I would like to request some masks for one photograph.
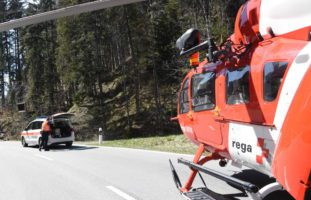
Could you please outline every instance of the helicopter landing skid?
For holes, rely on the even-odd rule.
[[[188,192],[182,193],[182,196],[186,198],[188,200],[230,200],[226,198],[219,195],[220,194],[215,193],[210,190],[206,188],[196,188],[198,189],[194,189]]]
[[[180,180],[176,171],[170,159],[169,161],[174,181],[176,186],[184,197],[189,200],[227,200],[229,199],[220,194],[214,192],[208,189],[206,185],[200,172],[210,175],[216,178],[231,184],[238,189],[245,192],[250,200],[263,200],[267,196],[273,192],[284,189],[279,183],[275,182],[267,185],[259,190],[257,186],[253,184],[227,175],[208,168],[201,166],[206,162],[210,160],[218,159],[221,157],[211,154],[199,160],[204,151],[204,146],[200,145],[195,155],[193,162],[180,158],[179,157],[178,162],[187,166],[191,168],[191,173],[189,178],[184,187],[182,187]],[[193,188],[191,187],[195,177],[198,173],[205,187],[203,188]]]

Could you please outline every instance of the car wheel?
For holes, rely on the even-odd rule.
[[[21,140],[22,144],[23,147],[28,147],[28,145],[25,140],[23,136],[22,138],[22,142]]]
[[[72,147],[73,142],[67,142],[66,145],[66,147]]]

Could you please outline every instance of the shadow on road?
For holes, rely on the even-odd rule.
[[[249,169],[243,170],[242,171],[231,176],[241,180],[249,182],[254,184],[260,188],[258,189],[260,189],[270,183],[276,182],[275,181],[275,179],[261,173],[254,170]],[[267,200],[281,200],[279,199],[286,200],[294,200],[288,192],[284,191],[278,191],[269,195],[264,199]],[[246,197],[247,195],[241,191],[242,192],[238,194],[234,194],[226,195],[225,197],[229,199],[237,199],[237,197]],[[237,189],[239,188],[237,188],[232,185],[228,183],[228,184]]]
[[[99,147],[87,146],[74,145],[70,147],[68,147],[65,145],[51,145],[53,146],[49,146],[49,151],[55,152],[60,151],[78,151],[89,150],[98,148]],[[32,148],[38,148],[38,146],[32,146],[34,147],[29,147]]]
[[[50,151],[58,151],[67,150],[76,151],[89,150],[98,148],[99,147],[88,146],[84,146],[74,145],[70,147],[66,147],[65,145],[52,145],[54,146],[50,146]]]
[[[240,180],[246,181],[255,184],[260,189],[270,183],[276,182],[275,181],[275,179],[261,173],[254,170],[248,169],[246,169],[231,176],[237,178]],[[246,193],[233,185],[229,183],[226,183],[229,185],[234,188],[235,188],[240,191],[240,192],[228,194],[222,194],[216,193],[209,189],[207,189],[209,195],[216,197],[219,196],[229,200],[233,200],[248,199],[248,197]],[[288,192],[284,191],[276,191],[278,192],[273,192],[273,193],[264,198],[264,200],[294,200]]]

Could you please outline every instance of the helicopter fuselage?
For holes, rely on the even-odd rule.
[[[209,63],[205,60],[195,69],[190,70],[183,81],[179,93],[178,118],[180,126],[185,136],[197,144],[205,144],[205,149],[220,156],[231,160],[236,165],[244,165],[276,178],[279,183],[297,199],[303,199],[306,189],[310,188],[311,168],[311,160],[308,156],[311,152],[311,124],[309,119],[311,112],[311,42],[281,37],[274,37],[262,41],[248,49],[236,63],[232,64],[219,61],[215,63]]]

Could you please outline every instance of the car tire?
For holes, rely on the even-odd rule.
[[[66,145],[66,147],[72,147],[73,143],[74,142],[67,142]]]
[[[24,147],[28,147],[28,145],[25,140],[23,136],[21,141],[22,143],[23,148]]]

